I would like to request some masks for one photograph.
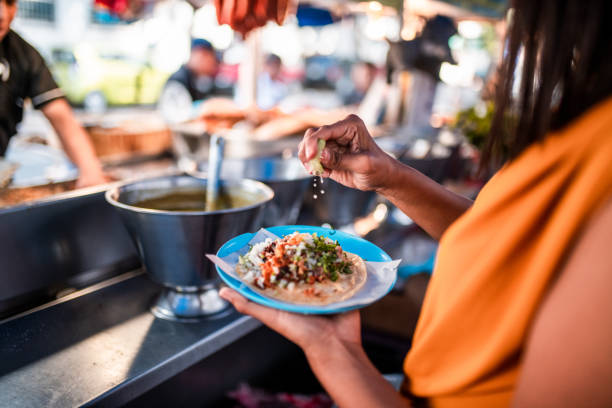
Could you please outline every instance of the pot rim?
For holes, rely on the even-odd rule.
[[[183,175],[165,176],[142,179],[137,181],[129,181],[118,185],[106,191],[105,198],[108,203],[116,207],[127,211],[139,213],[150,214],[178,216],[194,216],[224,214],[229,214],[257,208],[266,204],[274,198],[274,191],[264,183],[256,180],[246,178],[235,180],[229,179],[219,181],[223,184],[236,185],[247,184],[259,189],[265,194],[264,199],[253,204],[247,206],[211,211],[174,211],[153,209],[145,208],[123,203],[117,200],[122,189],[132,185],[138,184],[158,179],[177,178],[188,178],[196,180],[202,180],[187,174]]]

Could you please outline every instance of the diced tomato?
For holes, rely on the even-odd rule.
[[[298,245],[303,239],[303,237],[301,235],[297,234],[295,235],[294,235],[286,237],[286,243],[289,245]]]
[[[298,275],[304,275],[306,271],[305,261],[303,260],[299,260],[298,263]]]
[[[273,267],[270,262],[271,261],[267,261],[261,265],[262,275],[264,279],[264,285],[265,287],[269,287],[271,286],[270,281],[270,279],[273,273]]]

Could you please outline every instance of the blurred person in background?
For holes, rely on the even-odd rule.
[[[170,76],[163,90],[158,103],[158,108],[165,120],[171,123],[177,123],[190,119],[194,112],[194,102],[202,101],[218,93],[215,87],[215,78],[219,69],[219,59],[216,51],[209,41],[197,38],[192,40],[190,56],[187,62],[176,72]]]
[[[375,65],[369,62],[359,61],[352,66],[350,76],[353,87],[352,91],[344,97],[343,103],[346,105],[357,105],[361,103],[370,87],[374,81],[377,73],[377,69]]]
[[[410,95],[404,123],[408,126],[417,129],[429,128],[437,86],[440,79],[439,75],[441,67],[444,62],[456,65],[449,44],[450,38],[457,33],[455,22],[447,16],[437,15],[427,20],[421,32],[413,39],[408,41],[390,42],[387,58],[387,82],[391,83],[397,80],[396,72],[410,72]]]
[[[298,155],[305,165],[317,155],[318,139],[327,142],[320,159],[325,169],[323,175],[354,189],[373,190],[386,197],[440,243],[435,266],[410,349],[404,362],[404,381],[399,393],[382,377],[363,350],[358,310],[325,317],[294,314],[253,303],[227,287],[219,292],[241,312],[252,315],[300,346],[319,380],[339,407],[612,407],[612,258],[609,252],[612,235],[612,11],[612,2],[605,0],[530,1],[513,0],[495,100],[496,109],[482,164],[498,170],[473,201],[450,191],[380,150],[357,115],[336,123],[306,131]]]
[[[79,169],[79,177],[76,187],[84,187],[102,183],[107,181],[87,134],[77,121],[61,90],[57,85],[43,59],[35,49],[10,28],[17,11],[17,0],[0,0],[0,156],[4,155],[9,143],[9,139],[17,133],[17,125],[23,120],[24,101],[30,99],[34,108],[41,110],[57,133],[68,156]]]
[[[267,110],[274,108],[288,95],[288,88],[281,78],[282,68],[282,61],[280,57],[274,54],[269,54],[265,57],[262,72],[258,77],[257,88],[257,104],[260,109]]]

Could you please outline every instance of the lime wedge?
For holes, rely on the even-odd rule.
[[[324,139],[319,139],[317,145],[317,154],[315,158],[309,161],[309,165],[312,171],[315,176],[319,176],[324,173],[324,169],[320,162],[321,154],[324,148],[326,143]]]

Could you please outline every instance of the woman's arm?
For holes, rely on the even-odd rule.
[[[315,375],[339,407],[397,407],[406,408],[410,403],[405,399],[385,380],[368,359],[361,345],[359,312],[355,311],[333,316],[305,316],[272,309],[250,302],[236,292],[228,288],[223,288],[220,293],[223,298],[231,302],[238,311],[252,316],[295,343],[302,348]]]
[[[471,206],[471,200],[451,192],[419,172],[397,161],[380,149],[368,132],[364,123],[356,115],[350,115],[343,120],[336,123],[307,131],[300,146],[299,157],[306,164],[317,155],[317,139],[326,140],[326,146],[322,153],[321,162],[326,170],[323,175],[349,187],[365,190],[374,190],[391,200],[398,207],[434,238],[439,239],[448,226]]]
[[[321,383],[339,407],[385,407],[392,408],[397,407],[406,408],[410,406],[409,401],[401,396],[385,378],[380,374],[367,357],[361,345],[346,344],[338,341],[332,341],[326,344],[321,345],[316,350],[306,349],[305,354],[313,371]]]
[[[41,109],[43,113],[48,119],[57,133],[68,156],[79,169],[79,178],[77,184],[78,187],[84,187],[103,183],[108,181],[102,170],[100,162],[95,154],[93,147],[87,135],[75,118],[71,109],[67,102],[63,99],[56,99],[44,105]]]
[[[612,237],[612,201],[610,201],[583,233],[564,268],[537,312],[528,341],[514,403],[515,407],[612,407],[612,259],[610,252]]]
[[[376,191],[388,199],[422,228],[434,239],[439,240],[446,229],[472,205],[472,201],[465,197],[452,192],[416,170],[395,160],[392,163],[392,170],[386,183]]]

